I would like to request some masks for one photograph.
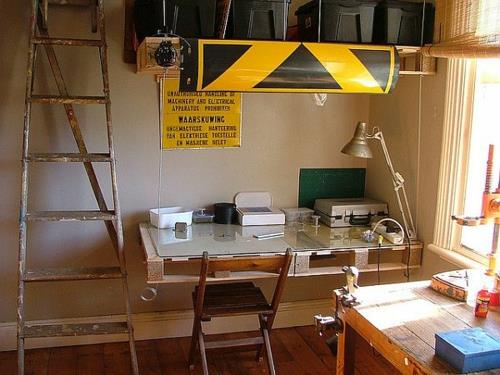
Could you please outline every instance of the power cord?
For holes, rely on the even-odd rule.
[[[407,250],[406,269],[406,274],[405,274],[407,282],[411,281],[410,280],[410,262],[411,250],[411,246],[410,239],[408,233],[404,233],[405,237],[406,235],[407,243]]]
[[[379,234],[378,238],[378,242],[377,257],[377,282],[379,286],[381,282],[380,275],[380,265],[381,261],[380,260],[381,248],[383,240],[383,236]]]

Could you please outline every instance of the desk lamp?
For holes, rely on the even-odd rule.
[[[363,122],[359,122],[356,127],[353,138],[341,150],[342,153],[356,157],[365,158],[372,158],[372,153],[366,140],[373,139],[380,141],[387,165],[390,172],[393,185],[397,200],[398,205],[402,218],[405,231],[409,239],[416,239],[416,233],[404,185],[405,181],[401,174],[395,171],[382,133],[378,127],[374,127],[371,134],[367,133],[367,124]],[[401,191],[404,202],[404,207],[401,197]]]

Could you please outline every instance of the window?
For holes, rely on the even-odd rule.
[[[488,225],[473,227],[463,227],[449,220],[454,215],[479,216],[481,212],[482,196],[485,185],[485,172],[489,144],[495,144],[495,160],[492,187],[496,188],[498,181],[498,172],[500,165],[500,60],[480,60],[450,59],[448,65],[447,93],[445,103],[445,117],[438,191],[438,202],[433,243],[428,248],[441,254],[451,261],[465,267],[474,265],[470,260],[487,264],[486,254],[491,251],[493,232],[493,225]]]
[[[492,188],[496,188],[498,183],[500,163],[500,60],[478,60],[477,62],[473,109],[471,125],[467,174],[465,186],[464,213],[469,216],[477,216],[481,215],[482,194],[485,188],[486,170],[486,164],[489,144],[493,144],[495,148],[495,158],[493,171]],[[467,251],[472,251],[476,254],[485,256],[491,249],[493,234],[493,223],[476,227],[466,227],[462,228],[458,250],[464,250],[464,254],[471,256]]]

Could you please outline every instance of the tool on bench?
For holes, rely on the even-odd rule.
[[[323,316],[320,314],[314,316],[316,330],[320,336],[324,336],[327,330],[333,330],[334,334],[326,340],[326,343],[334,355],[336,355],[337,349],[338,334],[343,332],[344,324],[338,315],[339,309],[346,307],[351,307],[359,303],[355,295],[354,294],[358,287],[357,280],[358,282],[359,270],[353,266],[344,266],[342,270],[346,275],[346,284],[344,287],[334,290],[335,304],[334,316]]]

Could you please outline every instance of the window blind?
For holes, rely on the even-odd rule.
[[[434,41],[432,45],[423,47],[422,53],[426,56],[450,58],[489,58],[500,57],[500,0],[436,0],[436,7]]]

